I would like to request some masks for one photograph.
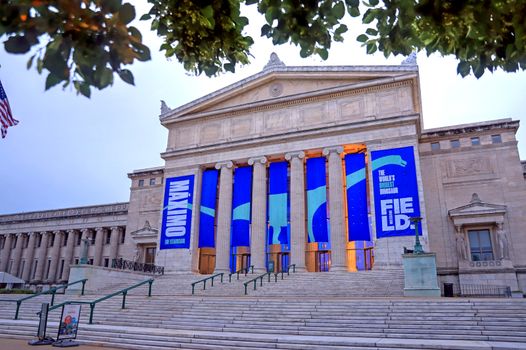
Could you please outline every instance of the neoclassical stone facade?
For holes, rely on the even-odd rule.
[[[207,273],[237,270],[250,264],[259,272],[271,267],[280,270],[293,263],[299,271],[348,271],[399,268],[404,248],[412,249],[415,229],[409,222],[409,217],[420,216],[422,220],[418,229],[425,250],[436,252],[439,280],[467,284],[509,285],[513,290],[526,290],[526,199],[525,164],[520,161],[515,136],[520,122],[507,119],[434,129],[423,129],[418,67],[411,62],[397,66],[287,67],[275,57],[262,72],[172,110],[163,101],[160,121],[169,131],[167,149],[160,156],[166,161],[163,167],[139,170],[127,174],[131,180],[130,202],[108,206],[0,216],[0,269],[34,282],[59,281],[67,278],[68,265],[80,257],[78,242],[83,236],[94,239],[88,255],[95,265],[103,266],[116,257],[161,265],[170,271]]]

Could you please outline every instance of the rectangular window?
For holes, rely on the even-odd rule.
[[[38,260],[35,260],[34,263],[34,265],[32,273],[32,278],[30,278],[34,280],[36,275],[36,272],[38,264]]]
[[[3,235],[1,238],[0,236],[0,249],[4,249],[5,241],[5,239]]]
[[[76,241],[76,245],[79,246],[81,245],[82,235],[81,233],[78,233],[76,237],[77,237]]]
[[[16,245],[18,241],[18,237],[16,235],[15,238],[12,240],[11,244],[11,248],[14,249],[16,248]]]
[[[450,142],[451,148],[460,148],[460,142],[457,138],[457,140],[451,140]]]
[[[155,184],[156,181],[155,178],[151,178],[149,182],[150,186],[156,185]]]
[[[480,145],[480,138],[478,137],[472,137],[471,140],[471,145],[476,146],[476,145]]]
[[[109,258],[104,258],[104,267],[109,267]]]
[[[106,233],[106,237],[105,242],[106,245],[109,245],[111,241],[111,232],[109,229]]]
[[[42,239],[42,234],[39,234],[36,241],[36,247],[39,248],[41,247]]]
[[[49,240],[47,241],[49,242],[48,247],[53,247],[55,239],[55,235],[51,235]]]
[[[93,265],[94,259],[92,258],[90,258],[88,262],[89,265]]]
[[[46,280],[50,279],[49,278],[49,274],[50,270],[51,260],[48,260],[47,263],[46,276]]]
[[[440,143],[438,142],[434,142],[432,143],[431,144],[431,148],[433,151],[440,150]]]
[[[499,134],[495,135],[492,135],[491,137],[493,145],[494,144],[498,143],[502,143],[501,135]]]
[[[27,235],[24,242],[24,248],[28,248],[29,244],[30,237],[31,236]]]
[[[75,258],[74,260],[74,264],[77,265],[79,264],[79,258]]]
[[[468,235],[471,253],[471,261],[483,261],[494,260],[492,244],[491,240],[490,231],[486,229],[482,230],[469,230]]]
[[[69,232],[65,232],[64,235],[63,243],[62,246],[67,246],[67,242],[69,238]]]
[[[124,244],[125,240],[125,229],[123,229],[121,233],[120,242],[122,244]]]
[[[143,187],[144,185],[144,180],[142,179],[138,181],[138,187]]]
[[[66,260],[62,259],[60,265],[60,272],[59,274],[61,280],[63,277],[64,267],[65,261]]]

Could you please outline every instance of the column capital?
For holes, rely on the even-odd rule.
[[[40,233],[44,238],[44,236],[48,236],[50,233],[51,232],[45,231],[41,231]]]
[[[74,232],[78,230],[75,229],[70,229],[65,231],[69,234],[73,234],[76,233]]]
[[[99,227],[95,228],[95,230],[97,233],[100,232],[104,231],[106,229],[103,227]]]
[[[343,149],[344,150],[342,146],[331,146],[333,147],[328,147],[324,148],[322,152],[324,156],[330,155],[331,153],[335,153],[339,155],[339,154],[343,153]]]
[[[109,228],[111,229],[109,230],[114,231],[120,231],[122,228],[119,226],[113,226]]]
[[[231,161],[222,161],[215,164],[215,168],[219,170],[220,169],[224,167],[229,168],[233,168],[233,162]]]
[[[59,230],[55,230],[54,232],[53,230],[53,234],[58,235],[62,233],[64,231]]]
[[[267,162],[267,158],[264,156],[259,156],[257,157],[253,157],[248,159],[248,163],[249,165],[253,165],[257,163],[264,164]]]
[[[285,159],[289,161],[293,159],[294,158],[302,159],[305,158],[305,153],[302,151],[292,151],[294,152],[289,152],[285,154]]]

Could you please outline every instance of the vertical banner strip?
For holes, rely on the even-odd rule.
[[[355,154],[349,154],[345,155],[345,173],[347,197],[347,220],[349,236],[348,241],[370,241],[370,231],[368,219],[367,200],[366,171],[365,154],[361,153]]]
[[[268,244],[288,244],[288,208],[288,177],[287,173],[288,169],[288,162],[285,161],[281,162],[274,162],[269,165],[269,173],[268,222]]]
[[[212,248],[215,247],[215,226],[216,204],[218,177],[218,170],[214,169],[208,169],[203,172],[201,191],[201,198],[199,218],[199,240],[198,247],[201,248],[208,247]]]
[[[184,248],[188,249],[190,246],[190,241],[192,214],[194,178],[194,174],[186,176],[167,178],[165,184],[165,189],[162,214],[162,220],[160,238],[160,249],[171,249]]]
[[[373,184],[374,191],[377,238],[414,235],[414,227],[409,220],[410,217],[420,216],[418,189],[416,173],[416,167],[413,146],[375,151],[371,152]]]
[[[308,242],[328,242],[327,203],[326,172],[326,164],[325,157],[308,158],[306,163],[307,183],[307,208],[308,220],[307,224],[308,234]]]
[[[232,220],[231,233],[231,247],[242,246],[250,246],[250,226],[252,179],[252,166],[236,167],[234,175]]]

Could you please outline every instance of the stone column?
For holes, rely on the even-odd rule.
[[[233,185],[232,183],[233,177],[233,164],[230,160],[225,162],[220,162],[215,165],[216,169],[220,170],[220,177],[219,200],[217,216],[217,228],[216,251],[216,261],[215,272],[230,272],[230,230],[231,226]]]
[[[89,260],[89,245],[85,243],[87,242],[85,241],[90,241],[89,236],[91,230],[86,228],[81,230],[81,243],[80,260],[80,264],[87,264]]]
[[[347,261],[347,240],[345,228],[343,208],[343,201],[344,197],[343,190],[343,175],[341,153],[343,153],[343,147],[337,146],[335,147],[328,147],[323,150],[323,155],[328,156],[329,188],[329,200],[330,224],[331,256],[331,271],[347,271],[348,264]]]
[[[113,259],[117,259],[118,255],[118,248],[119,238],[121,231],[120,227],[111,227],[110,248],[110,268],[112,263]]]
[[[252,200],[252,215],[250,251],[251,251],[251,263],[254,267],[254,270],[258,272],[262,272],[266,271],[265,260],[265,252],[267,225],[266,217],[267,211],[266,205],[267,199],[266,172],[266,168],[265,164],[268,160],[264,157],[255,157],[248,160],[248,164],[253,166]]]
[[[38,261],[34,280],[38,282],[42,282],[43,278],[44,270],[47,260],[47,249],[49,234],[48,232],[41,232],[42,239],[38,253]]]
[[[62,281],[67,281],[69,278],[70,265],[71,265],[73,259],[75,243],[75,238],[76,230],[69,230],[67,231],[68,235],[68,238],[64,262],[64,269],[61,278]]]
[[[306,243],[305,230],[305,185],[304,162],[305,155],[303,151],[291,152],[285,155],[286,160],[290,161],[290,189],[291,203],[290,207],[291,213],[291,240],[290,244],[291,256],[291,264],[295,264],[298,271],[305,271],[305,247]]]
[[[50,284],[56,281],[57,269],[59,263],[60,255],[61,239],[63,235],[61,231],[53,231],[54,236],[53,245],[50,253],[51,261],[49,271],[49,275],[47,276],[47,280]]]
[[[37,234],[33,232],[29,232],[31,233],[28,233],[29,237],[29,240],[27,248],[26,259],[25,269],[23,272],[22,279],[29,283],[31,276],[30,274],[34,264],[33,260],[34,256],[34,253],[36,249],[35,246],[35,241]]]
[[[101,266],[102,256],[103,242],[104,234],[106,230],[103,228],[96,228],[95,249],[93,266]]]
[[[10,257],[11,248],[12,242],[12,234],[7,234],[5,237],[4,247],[2,251],[2,253],[0,265],[0,272],[8,272],[7,270]]]
[[[19,271],[20,264],[22,252],[23,240],[23,234],[17,232],[16,237],[16,245],[13,251],[13,265],[12,263],[10,274],[11,274],[17,277],[20,277],[21,271]]]

